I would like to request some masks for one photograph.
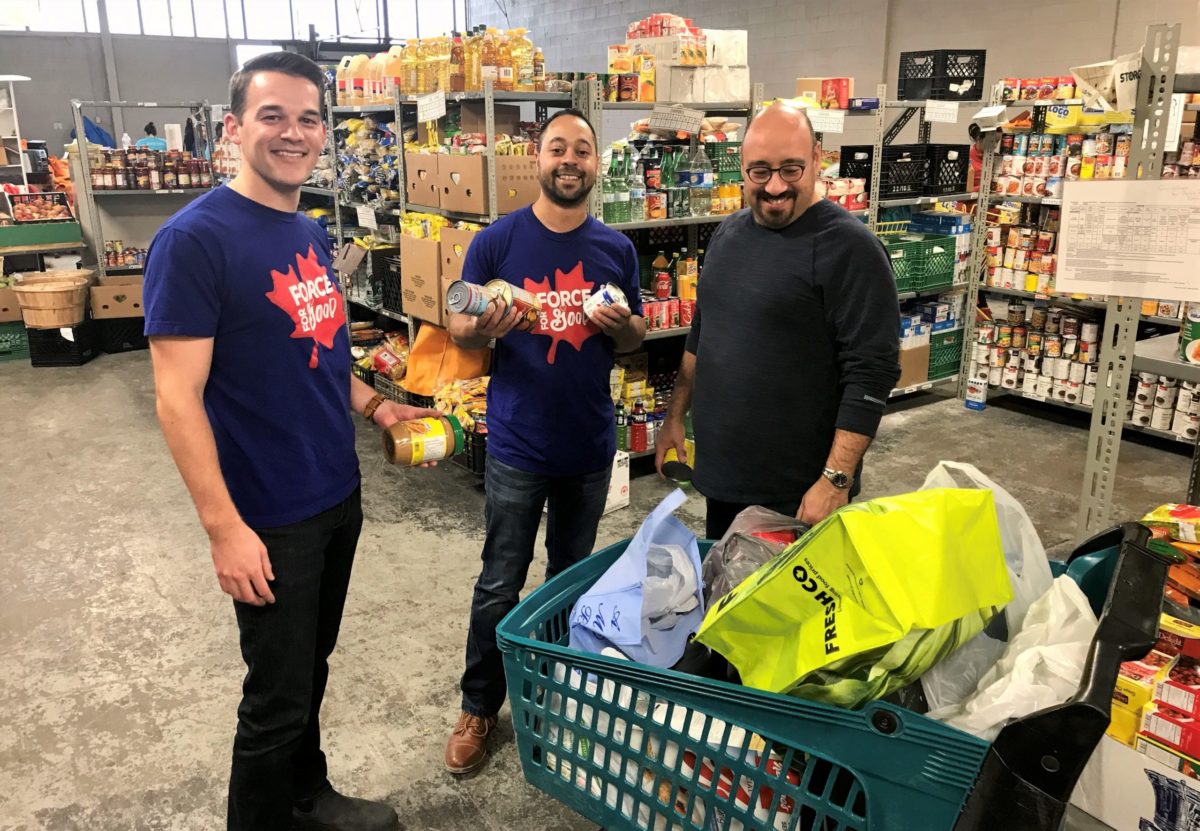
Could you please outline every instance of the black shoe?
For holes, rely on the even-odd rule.
[[[293,807],[293,831],[398,831],[400,826],[396,812],[390,805],[342,795],[331,786],[327,787],[310,798],[297,801]]]

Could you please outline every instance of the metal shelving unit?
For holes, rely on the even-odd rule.
[[[923,382],[903,388],[895,388],[889,395],[889,399],[897,398],[905,395],[932,390],[936,387],[958,382],[958,375],[953,375],[947,377]]]
[[[1074,298],[1067,295],[1047,295],[1023,290],[984,286],[980,290],[986,294],[994,294],[1067,305],[1072,305],[1090,309],[1105,310],[1108,306],[1107,301]],[[1139,314],[1140,319],[1145,322],[1171,326],[1179,326],[1183,323],[1180,318],[1176,318],[1145,314]]]
[[[210,188],[143,190],[96,190],[92,188],[91,165],[85,142],[79,141],[80,152],[71,153],[72,180],[76,183],[77,209],[85,240],[95,257],[97,269],[101,280],[110,274],[125,273],[140,273],[140,269],[131,272],[127,268],[108,270],[103,257],[106,228],[114,234],[113,238],[148,245],[160,225],[188,199],[209,192],[218,185],[215,173]],[[87,108],[132,109],[186,109],[195,116],[202,114],[206,124],[206,134],[212,137],[211,109],[208,101],[175,102],[90,101],[72,99],[71,108],[76,136],[85,137],[82,109]],[[161,204],[169,206],[166,214],[152,207]]]
[[[0,96],[0,148],[4,150],[5,163],[0,166],[0,182],[18,186],[22,192],[28,192],[29,187],[26,157],[22,149],[22,141],[16,104],[14,83],[31,80],[26,75],[0,75],[0,90],[6,97]]]

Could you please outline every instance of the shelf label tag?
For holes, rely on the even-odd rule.
[[[845,111],[838,109],[822,109],[810,106],[806,111],[812,126],[815,131],[823,133],[839,134],[844,133]]]
[[[659,104],[654,107],[649,120],[649,128],[655,132],[671,134],[682,132],[693,134],[698,134],[705,115],[703,111],[675,105],[671,106]]]
[[[957,123],[959,106],[957,101],[938,101],[930,100],[925,102],[924,113],[926,122],[933,123]]]
[[[362,226],[372,230],[378,230],[378,224],[375,212],[372,206],[361,205],[356,206],[357,222]]]
[[[430,94],[418,96],[416,100],[417,108],[417,120],[419,124],[439,119],[446,115],[446,100],[444,91],[440,90]]]

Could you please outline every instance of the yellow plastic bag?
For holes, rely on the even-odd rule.
[[[986,490],[935,489],[848,505],[825,520],[710,608],[696,638],[725,656],[738,670],[745,685],[773,692],[787,692],[801,683],[810,673],[858,654],[893,645],[914,630],[933,629],[1008,603],[1012,596],[991,492]]]

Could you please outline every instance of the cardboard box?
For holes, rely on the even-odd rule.
[[[1147,709],[1143,715],[1141,732],[1158,741],[1189,756],[1200,756],[1200,722],[1190,717],[1169,711],[1160,706]]]
[[[439,203],[443,209],[474,214],[488,214],[487,194],[486,159],[483,155],[444,155],[439,159],[438,170]],[[537,180],[536,156],[496,156],[497,213],[510,213],[534,202],[540,194],[540,186]]]
[[[486,133],[486,115],[484,101],[464,101],[461,105],[461,114],[460,127],[463,133]],[[521,120],[521,108],[519,104],[495,104],[494,110],[495,133],[514,134],[518,133]]]
[[[441,155],[435,154],[406,153],[404,155],[406,190],[406,201],[416,209],[420,206],[440,207],[439,171]]]
[[[901,376],[895,387],[902,388],[926,382],[928,378],[928,370],[930,354],[930,346],[927,344],[918,348],[900,350],[899,360],[901,369]]]
[[[462,278],[462,270],[467,251],[473,239],[478,232],[474,231],[446,228],[441,231],[440,251],[442,276],[446,278],[451,282]]]
[[[1111,827],[1124,830],[1154,827],[1160,797],[1176,805],[1185,805],[1200,799],[1200,783],[1180,772],[1112,739],[1102,738],[1071,796],[1071,804]]]
[[[796,87],[795,96],[798,98],[806,98],[819,104],[821,97],[823,83],[825,79],[821,77],[801,77],[796,79]]]
[[[444,325],[444,292],[441,280],[441,263],[439,242],[435,240],[419,239],[404,235],[401,239],[401,277],[402,309],[406,314],[437,325]]]
[[[1128,746],[1134,747],[1141,727],[1142,715],[1140,711],[1129,710],[1114,703],[1111,709],[1109,726],[1106,731],[1107,735]]]
[[[1200,663],[1191,657],[1180,656],[1176,664],[1170,671],[1168,677],[1158,681],[1154,694],[1155,702],[1177,712],[1193,717],[1200,717]]]
[[[742,66],[730,66],[728,67],[707,67],[703,69],[703,90],[704,100],[711,102],[741,102],[750,100],[750,79],[748,67]]]
[[[1200,778],[1200,761],[1180,753],[1160,742],[1145,736],[1137,736],[1134,745],[1134,749],[1156,762],[1193,779]]]
[[[144,317],[143,300],[143,277],[135,276],[111,276],[104,278],[101,285],[93,286],[90,290],[92,317],[99,319],[130,318]]]
[[[4,288],[0,290],[0,323],[14,322],[23,320],[21,310],[15,290],[8,288]]]
[[[726,30],[704,29],[703,32],[707,40],[707,62],[711,66],[743,67],[748,65],[748,30]]]
[[[630,473],[629,469],[630,459],[628,452],[617,450],[615,457],[604,510],[605,515],[619,509],[628,507],[630,503]]]
[[[654,57],[659,64],[672,64],[697,66],[704,64],[706,47],[696,54],[689,43],[679,36],[667,36],[669,37],[643,38],[628,40],[626,45],[630,48],[631,54],[645,54]]]
[[[705,68],[666,63],[660,60],[658,64],[658,100],[673,103],[700,103],[705,101]]]
[[[1126,662],[1121,665],[1113,694],[1113,703],[1131,711],[1140,711],[1153,700],[1157,683],[1165,677],[1175,662],[1175,657],[1152,650],[1141,662]]]
[[[1164,613],[1160,616],[1159,643],[1156,648],[1167,654],[1176,654],[1190,658],[1200,660],[1200,627]]]
[[[844,110],[849,108],[849,103],[854,93],[853,79],[846,77],[828,78],[823,80],[820,101],[823,108]]]

